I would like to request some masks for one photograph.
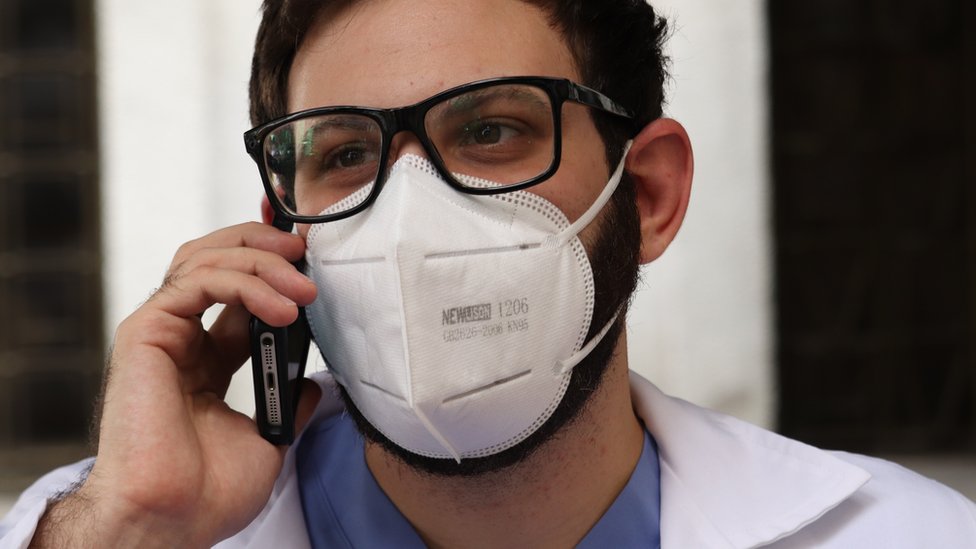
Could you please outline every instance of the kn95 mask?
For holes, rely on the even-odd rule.
[[[429,160],[406,154],[395,163],[382,192],[368,209],[352,217],[311,227],[307,237],[307,272],[318,287],[318,298],[306,310],[313,334],[332,373],[372,425],[400,447],[423,456],[458,460],[495,454],[523,441],[549,418],[566,392],[573,367],[599,342],[615,318],[584,346],[594,309],[594,284],[590,263],[577,234],[597,216],[617,186],[623,172],[623,158],[601,194],[580,219],[571,224],[556,205],[526,190],[487,196],[461,194],[445,183]],[[493,183],[465,177],[467,184],[488,186]]]

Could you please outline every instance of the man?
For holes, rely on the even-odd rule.
[[[25,494],[5,526],[4,544],[45,546],[390,546],[935,547],[976,546],[976,506],[953,491],[882,461],[818,450],[663,395],[627,370],[624,317],[639,265],[657,259],[671,242],[685,213],[692,174],[691,144],[678,122],[661,118],[664,23],[642,2],[623,0],[562,1],[355,0],[326,2],[267,2],[255,54],[252,83],[253,130],[246,136],[269,193],[266,215],[296,223],[296,235],[258,224],[230,227],[182,246],[161,289],[118,328],[107,381],[96,461],[53,472]],[[274,327],[292,323],[302,305],[333,375],[305,384],[298,408],[299,440],[288,450],[260,439],[253,421],[226,408],[220,397],[248,352],[247,321],[252,313]],[[217,302],[228,306],[208,332],[198,315]],[[307,277],[292,265],[305,258]]]

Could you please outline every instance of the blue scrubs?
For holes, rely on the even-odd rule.
[[[378,485],[365,463],[362,438],[348,414],[341,414],[309,428],[304,434],[297,452],[298,475],[303,507],[310,540],[314,548],[373,548],[378,547],[425,548],[423,541]],[[583,548],[632,547],[660,548],[660,479],[657,449],[653,438],[645,431],[643,451],[630,479],[611,507],[578,545]]]

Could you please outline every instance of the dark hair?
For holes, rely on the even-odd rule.
[[[582,84],[602,92],[633,112],[639,128],[662,115],[667,59],[662,51],[667,32],[667,24],[645,0],[519,0],[538,8],[548,15],[550,24],[563,35],[583,80]],[[255,126],[286,114],[287,80],[294,56],[320,11],[351,3],[356,0],[264,0],[262,21],[257,34],[250,83],[250,117]],[[606,146],[608,162],[611,166],[618,162],[623,142],[631,136],[632,129],[609,116],[590,111]]]

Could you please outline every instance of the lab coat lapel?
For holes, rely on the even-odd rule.
[[[786,537],[815,520],[850,496],[871,477],[866,471],[837,459],[826,452],[772,433],[731,417],[665,395],[651,383],[631,372],[631,390],[635,409],[658,444],[661,470],[661,532],[663,549],[692,547],[737,548],[759,547]]]
[[[658,444],[661,476],[661,549],[680,549],[698,547],[739,549],[764,546],[795,533],[849,497],[871,477],[866,471],[842,461],[823,451],[769,432],[731,417],[668,396],[637,374],[631,373],[631,391],[635,409]],[[235,545],[258,548],[282,546],[282,539],[288,539],[287,547],[310,548],[295,467],[295,444],[287,453],[283,469],[267,506],[247,528],[234,537]],[[325,379],[323,397],[315,416],[338,414],[342,405],[328,393],[332,379]]]

